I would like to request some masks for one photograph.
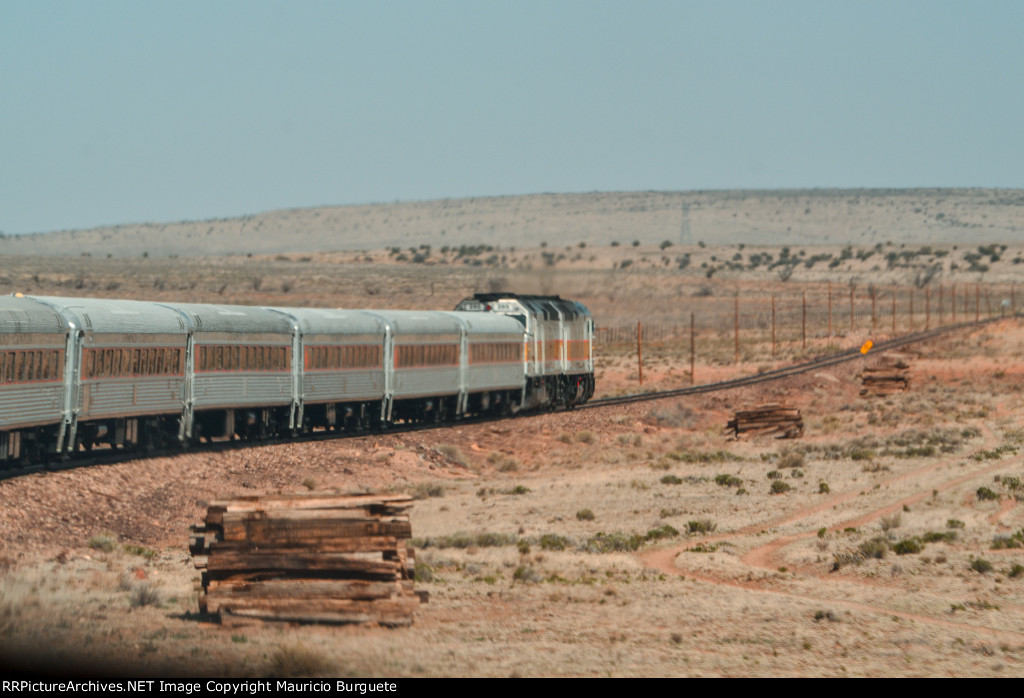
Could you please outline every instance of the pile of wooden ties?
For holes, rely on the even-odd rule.
[[[909,390],[909,365],[904,355],[896,354],[882,354],[871,363],[863,368],[860,375],[862,383],[861,396],[874,395],[888,395],[894,393]]]
[[[737,439],[746,436],[772,436],[776,438],[796,438],[803,435],[803,422],[799,409],[774,403],[762,405],[748,410],[736,410],[733,419],[729,420],[726,427],[727,434]]]
[[[202,570],[200,611],[219,615],[223,623],[234,624],[251,619],[333,623],[374,622],[390,626],[409,625],[426,592],[419,594],[413,589],[414,551],[406,544],[412,533],[408,513],[413,501],[409,495],[346,495],[313,493],[298,495],[269,495],[238,498],[210,503],[204,522],[190,528],[190,547],[196,568]]]

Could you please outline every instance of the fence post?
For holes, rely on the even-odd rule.
[[[832,295],[831,282],[828,282],[828,329],[827,336],[829,340],[832,336]]]
[[[930,287],[926,286],[925,291],[926,299],[925,297],[926,305],[926,323],[925,330],[930,330]]]
[[[639,383],[642,387],[643,383],[643,374],[642,351],[642,326],[640,321],[637,322],[637,343],[638,361]]]
[[[776,308],[774,292],[771,296],[771,333],[772,349],[771,356],[773,361],[775,360],[776,352]]]
[[[877,319],[876,309],[877,289],[872,287],[869,291],[871,299],[872,307],[872,335],[876,334],[876,317]]]
[[[690,351],[691,385],[695,385],[695,376],[694,371],[695,367],[694,363],[695,351],[695,329],[694,312],[691,311],[690,328]]]
[[[734,336],[735,340],[734,359],[735,364],[739,364],[739,323],[738,319],[739,313],[738,290],[734,300]]]
[[[855,286],[851,282],[850,289],[850,328],[851,334],[854,330],[854,290]]]
[[[896,331],[896,291],[897,290],[893,289],[892,296],[892,333],[895,337]]]
[[[952,310],[952,323],[956,324],[956,286],[955,281],[952,285],[951,293],[952,303],[951,302]]]
[[[806,350],[806,320],[807,314],[806,295],[806,291],[802,291],[802,348]]]
[[[909,331],[912,333],[914,330],[914,291],[913,287],[910,288],[909,305]]]

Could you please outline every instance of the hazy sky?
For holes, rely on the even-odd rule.
[[[541,192],[823,187],[1024,186],[1024,1],[900,1],[528,2],[182,1],[171,2],[6,0],[0,4],[0,227],[7,234],[123,223],[228,217],[280,208]]]

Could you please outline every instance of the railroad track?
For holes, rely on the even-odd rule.
[[[598,399],[573,408],[573,410],[590,409],[721,391],[767,382],[819,369],[863,357],[859,347],[853,349],[749,376],[665,391],[656,391]],[[65,460],[0,470],[0,480],[46,470],[59,470],[104,464],[108,465],[131,460],[174,455],[184,452],[179,448],[145,450],[102,450],[79,454]],[[193,445],[188,451],[216,452],[269,444],[311,442],[350,436],[364,436],[371,432],[348,433],[333,431],[319,431],[300,435],[293,438],[269,439],[264,441],[226,440]],[[945,334],[980,327],[1005,318],[991,318],[984,320],[958,323],[882,341],[872,347],[871,352],[884,351],[928,340]],[[394,425],[380,433],[408,433],[447,425],[425,424]],[[471,424],[502,419],[491,417],[476,417],[462,420],[458,424]],[[536,416],[534,412],[523,412],[513,417]]]
[[[804,362],[762,372],[754,375],[671,390],[650,392],[592,400],[574,409],[595,408],[720,391],[767,382],[815,370],[864,357],[859,348],[853,348],[840,353],[821,357]],[[946,334],[962,330],[980,327],[1006,318],[999,317],[982,320],[958,323],[882,341],[873,345],[869,354],[893,349],[928,340]]]

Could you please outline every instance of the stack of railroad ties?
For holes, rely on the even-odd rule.
[[[231,625],[256,620],[332,623],[374,622],[390,626],[410,625],[414,612],[428,596],[413,589],[414,551],[406,544],[412,533],[408,515],[413,499],[407,495],[340,495],[327,492],[296,495],[271,495],[244,497],[210,503],[204,522],[190,528],[190,547],[196,568],[202,570],[200,611],[219,615],[222,623]]]
[[[799,409],[775,403],[761,405],[750,410],[737,410],[733,418],[727,422],[726,433],[731,436],[738,439],[744,436],[772,436],[776,438],[796,438],[803,435],[803,422]]]
[[[861,396],[874,395],[885,395],[909,390],[909,364],[905,355],[892,353],[880,355],[871,365],[863,367],[860,375],[862,383]]]

